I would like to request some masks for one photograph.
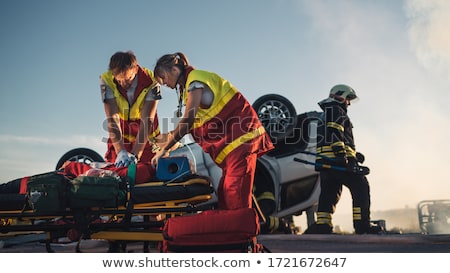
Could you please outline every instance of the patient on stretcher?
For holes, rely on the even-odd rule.
[[[93,162],[89,164],[73,161],[66,161],[63,165],[57,172],[63,174],[69,178],[74,178],[78,176],[117,176],[122,178],[129,175],[129,167],[116,167],[113,163],[107,162]],[[168,170],[159,170],[159,174],[155,168],[150,162],[146,163],[141,162],[137,163],[134,178],[134,184],[141,184],[161,179],[168,179],[167,175],[171,176],[173,168],[171,161],[177,162],[176,158],[167,158],[165,159],[160,159],[170,163],[168,164],[157,164],[160,169],[165,168]],[[20,193],[25,194],[26,185],[30,176],[20,178],[1,184],[0,185],[0,194],[15,193],[15,194]],[[176,171],[184,171],[184,173],[194,174],[193,166],[188,162],[182,169]],[[176,166],[177,169],[180,166]]]
[[[72,241],[83,239],[121,239],[159,241],[163,239],[160,231],[166,217],[172,217],[211,208],[209,203],[205,206],[198,206],[211,200],[213,191],[210,178],[194,174],[190,169],[189,161],[185,158],[170,158],[164,163],[158,164],[158,168],[166,166],[165,170],[173,176],[163,173],[159,174],[152,164],[140,163],[126,167],[118,167],[105,162],[94,162],[90,164],[68,161],[57,171],[31,176],[27,184],[27,177],[16,179],[0,185],[0,233],[21,231],[45,231],[48,237],[47,244],[60,237],[67,237]],[[135,170],[135,187],[130,181],[130,176]],[[171,179],[164,181],[159,178],[164,175]],[[94,183],[78,183],[82,181]],[[133,234],[137,230],[138,236]],[[143,228],[148,233],[143,233]]]
[[[67,161],[58,172],[72,178],[82,175],[98,176],[101,175],[116,175],[120,177],[126,177],[128,173],[128,167],[115,167],[113,163],[103,162],[94,162],[90,164],[72,161]],[[135,184],[142,184],[153,180],[156,174],[156,170],[151,163],[138,163],[136,166],[136,171]],[[24,190],[29,177],[23,177],[1,184],[0,185],[0,194],[15,193],[26,193],[21,191],[21,186]]]
[[[126,167],[117,167],[113,164],[105,162],[93,162],[89,164],[73,161],[67,161],[58,171],[16,179],[0,185],[0,211],[22,208],[24,200],[33,203],[43,196],[54,196],[47,193],[53,189],[55,175],[62,175],[69,179],[69,196],[63,193],[64,201],[68,197],[69,202],[61,203],[61,206],[67,206],[74,208],[83,202],[74,203],[69,200],[79,200],[79,198],[87,198],[102,207],[117,207],[127,200],[135,205],[139,204],[146,205],[163,205],[187,203],[196,204],[210,200],[213,189],[210,178],[195,174],[191,169],[192,167],[186,157],[163,158],[156,168],[150,163],[140,163]],[[125,196],[118,193],[109,199],[104,199],[107,190],[98,195],[93,193],[98,190],[98,186],[88,186],[81,182],[83,190],[84,197],[73,197],[72,192],[80,192],[80,181],[99,181],[90,179],[81,179],[86,176],[95,177],[109,176],[119,178],[112,181],[118,181],[118,192],[123,191],[129,185],[127,190],[129,194],[127,199],[117,199],[118,196]],[[111,187],[111,179],[103,186]],[[61,190],[66,191],[65,186],[58,186]],[[114,201],[111,206],[106,200]],[[91,199],[96,195],[100,199]],[[94,192],[89,191],[94,188]]]
[[[101,175],[103,170],[103,175],[109,172],[113,172],[120,177],[126,177],[128,173],[128,167],[115,167],[114,163],[106,162],[93,162],[89,164],[73,161],[66,161],[58,171],[62,174],[64,174],[68,177],[73,178],[80,175],[95,176]],[[156,170],[150,162],[146,163],[140,162],[136,164],[135,184],[142,184],[154,180],[156,177]],[[26,193],[22,191],[26,186],[29,176],[20,178],[1,184],[0,185],[0,194],[16,193]],[[160,135],[155,139],[158,146],[164,145],[168,138],[168,134],[166,133]],[[178,142],[170,148],[168,152],[175,150],[182,145]],[[193,170],[193,166],[190,166],[192,173],[196,173]]]

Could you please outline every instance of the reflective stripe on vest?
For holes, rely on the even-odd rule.
[[[214,73],[206,71],[193,69],[187,76],[186,84],[184,90],[184,99],[187,103],[187,90],[190,84],[195,81],[201,82],[207,85],[215,97],[210,107],[206,109],[202,108],[198,109],[193,126],[190,128],[192,131],[199,130],[199,137],[202,139],[209,126],[213,127],[219,123],[228,123],[223,119],[235,118],[239,118],[237,112],[242,112],[251,115],[250,111],[246,108],[248,103],[239,92],[231,83]],[[209,143],[205,146],[199,143],[203,147],[215,150],[213,154],[210,152],[211,157],[217,164],[221,164],[225,160],[226,156],[246,142],[247,143],[260,136],[267,133],[255,114],[251,119],[255,119],[255,123],[247,128],[236,132],[231,131],[227,133],[226,142],[218,142],[217,144]],[[233,116],[228,116],[227,112],[232,113]],[[220,117],[221,120],[216,120],[215,117]],[[224,129],[232,129],[230,127]],[[258,146],[263,144],[259,143]]]
[[[216,74],[211,72],[200,70],[192,70],[188,75],[184,91],[184,95],[185,104],[187,101],[187,90],[190,84],[194,81],[199,81],[207,85],[213,93],[214,99],[212,104],[208,109],[199,108],[192,128],[197,128],[201,126],[216,116],[238,92],[237,90],[229,81],[225,80]]]
[[[127,99],[120,92],[114,82],[114,77],[111,71],[108,71],[102,74],[101,77],[107,86],[112,90],[118,107],[119,115],[120,119],[127,121],[128,120],[134,121],[135,120],[139,120],[141,117],[141,108],[145,100],[147,93],[157,84],[153,78],[153,74],[150,70],[146,68],[142,68],[148,75],[152,80],[153,84],[150,85],[142,90],[131,107]]]
[[[229,153],[237,148],[243,144],[265,133],[265,130],[263,126],[262,126],[258,128],[241,136],[237,138],[231,143],[226,146],[225,147],[217,156],[215,160],[216,163],[221,164],[225,158]]]

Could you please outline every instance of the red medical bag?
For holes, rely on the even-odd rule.
[[[258,216],[256,212],[253,208],[245,208],[234,210],[210,210],[195,214],[173,217],[166,220],[163,231],[164,240],[161,249],[162,252],[260,252],[262,246],[257,243],[256,236],[258,235],[260,228]]]

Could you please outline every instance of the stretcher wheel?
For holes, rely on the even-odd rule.
[[[71,242],[75,242],[79,240],[80,238],[80,232],[79,234],[78,230],[72,228],[67,231],[67,237]]]
[[[109,245],[108,253],[125,253],[126,251],[127,246],[126,242],[118,241],[111,241],[110,240]]]

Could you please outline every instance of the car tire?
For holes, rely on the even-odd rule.
[[[276,146],[276,143],[283,143],[283,140],[291,134],[295,126],[297,115],[294,105],[286,98],[277,94],[267,94],[257,99],[252,105],[264,127],[270,136],[272,141]]]
[[[57,163],[56,168],[56,170],[60,169],[66,161],[74,161],[88,164],[92,162],[103,162],[105,161],[103,157],[95,151],[88,148],[76,148],[67,152],[61,157]]]

